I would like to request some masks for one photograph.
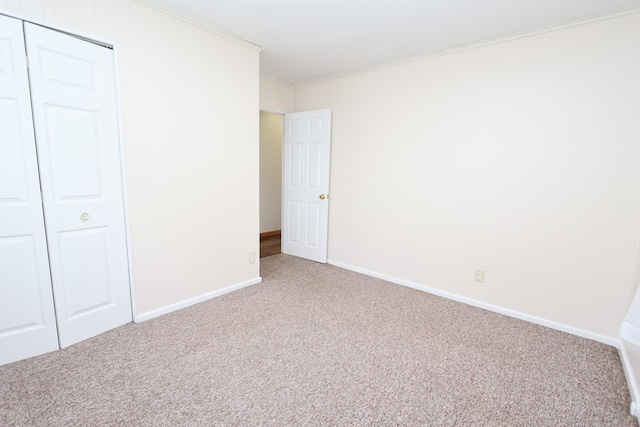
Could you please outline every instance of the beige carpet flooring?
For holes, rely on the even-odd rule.
[[[261,259],[263,283],[139,324],[130,324],[60,351],[0,367],[0,426],[117,426],[293,426],[638,426],[637,421],[629,415],[630,398],[617,351],[608,346],[330,266],[281,255]]]

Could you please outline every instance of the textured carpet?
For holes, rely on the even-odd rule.
[[[617,351],[612,347],[340,269],[282,255],[262,259],[263,283],[139,324],[130,324],[57,352],[0,367],[0,425],[39,426],[111,425],[128,426],[190,425],[235,426],[337,425],[416,426],[638,426],[629,413],[630,399]]]

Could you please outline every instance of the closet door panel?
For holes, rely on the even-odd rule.
[[[58,343],[45,233],[29,93],[22,22],[11,18],[0,16],[0,365],[58,349]]]
[[[47,233],[60,343],[64,347],[131,321],[131,309],[127,247],[126,243],[113,58],[112,50],[52,30],[25,23],[25,32],[30,65],[29,73]]]

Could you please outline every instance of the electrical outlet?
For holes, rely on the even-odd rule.
[[[251,264],[255,263],[256,259],[256,255],[255,252],[251,252],[250,254],[249,252],[249,263]]]
[[[485,279],[485,271],[483,270],[476,270],[475,273],[475,281],[480,283],[484,283]]]

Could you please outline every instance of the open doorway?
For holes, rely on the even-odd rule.
[[[260,258],[281,253],[282,193],[282,147],[284,123],[284,115],[260,110]]]

